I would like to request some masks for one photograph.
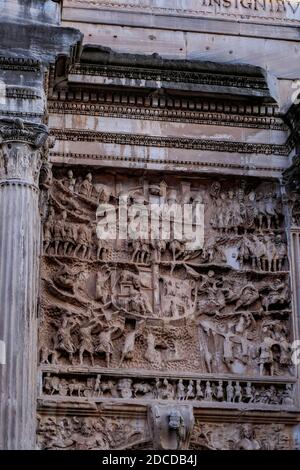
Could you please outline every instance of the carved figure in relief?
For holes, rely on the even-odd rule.
[[[204,395],[204,399],[207,401],[212,401],[213,393],[213,391],[211,385],[209,381],[206,381],[206,385]]]
[[[234,191],[230,190],[228,192],[228,203],[227,201],[228,208],[225,217],[225,229],[233,229],[235,233],[238,233],[238,229],[240,225],[242,225],[243,221],[241,215],[241,210],[239,202],[237,198],[237,194]]]
[[[110,365],[111,358],[113,351],[112,335],[115,330],[115,326],[106,326],[105,329],[100,332],[98,336],[98,340],[97,345],[95,349],[95,352],[102,354],[104,354],[106,362],[106,366],[109,367]]]
[[[107,265],[103,266],[102,266],[101,270],[97,272],[96,279],[96,300],[97,300],[101,301],[104,305],[108,303],[111,299],[112,295],[112,288],[113,280],[112,282],[113,274],[113,270]]]
[[[96,323],[93,319],[92,321],[86,324],[83,324],[79,323],[78,337],[79,341],[79,363],[83,365],[83,356],[85,352],[89,354],[91,362],[91,365],[94,366],[94,354],[95,350],[92,337],[92,331],[95,327]]]
[[[223,401],[224,397],[223,385],[222,381],[219,381],[218,384],[216,391],[216,399],[219,401]]]
[[[225,193],[221,193],[220,198],[217,198],[215,202],[215,211],[211,218],[210,222],[213,228],[216,229],[220,229],[221,231],[225,231],[225,215],[224,206],[226,201],[226,197]]]
[[[53,386],[53,382],[52,380],[53,378],[50,373],[47,373],[45,377],[44,378],[43,384],[44,392],[45,390],[46,394],[53,395],[55,391],[54,387]]]
[[[194,383],[193,380],[190,380],[187,388],[186,398],[187,400],[190,399],[194,399],[195,397],[194,387]]]
[[[238,381],[235,383],[234,390],[234,397],[233,401],[236,402],[241,402],[242,400],[242,389],[239,382]]]
[[[247,331],[248,332],[254,330],[256,326],[256,322],[251,312],[247,311],[242,313],[235,328],[235,332],[242,335],[243,334]]]
[[[165,378],[163,381],[163,383],[160,390],[160,395],[162,399],[167,399],[165,400],[173,399],[174,397],[174,388],[172,384]]]
[[[271,230],[271,225],[273,220],[276,228],[277,227],[279,226],[279,219],[274,200],[274,196],[276,198],[276,193],[275,195],[271,192],[270,192],[265,195],[264,203],[265,205],[265,214],[267,221],[267,229]]]
[[[185,392],[185,387],[182,379],[179,379],[177,386],[177,400],[184,400],[186,395]]]
[[[279,362],[281,366],[287,367],[291,365],[291,350],[292,350],[290,342],[287,340],[286,336],[286,332],[284,328],[279,328],[274,334],[274,338],[275,340],[278,344],[280,349],[280,353]]]
[[[132,241],[133,252],[132,254],[131,261],[137,263],[144,264],[148,264],[150,260],[150,242],[147,240],[139,239],[135,239],[137,240]]]
[[[161,382],[159,378],[157,378],[155,379],[154,392],[154,398],[159,399],[160,397],[161,386]]]
[[[61,322],[60,326],[58,327],[55,339],[54,349],[67,354],[69,358],[71,364],[73,364],[73,357],[76,351],[76,348],[72,336],[72,332],[76,325],[76,321],[69,318],[66,315]]]
[[[199,400],[203,399],[204,396],[203,391],[201,385],[201,380],[197,379],[196,382],[196,399]]]
[[[121,355],[119,366],[120,367],[125,359],[130,361],[133,357],[135,346],[135,344],[136,338],[142,334],[141,329],[143,322],[140,322],[130,328],[132,329],[126,333]]]
[[[63,290],[68,291],[73,294],[75,293],[75,285],[74,278],[75,276],[73,272],[66,265],[62,265],[58,271],[57,271],[53,277],[53,283],[59,288]]]
[[[61,215],[61,219],[56,220],[53,228],[54,242],[54,251],[55,255],[58,255],[60,245],[64,242],[65,236],[65,224],[67,217],[67,212],[63,211]]]
[[[161,262],[162,254],[166,251],[167,245],[166,241],[161,239],[155,239],[151,244],[151,246],[153,250],[154,260],[154,262],[159,263]]]
[[[88,173],[85,178],[83,182],[81,183],[78,191],[79,193],[80,194],[88,198],[92,196],[93,189],[92,178],[92,174],[90,173]]]
[[[259,442],[256,440],[252,426],[253,425],[245,424],[241,426],[240,431],[240,440],[237,442],[236,447],[237,450],[259,450],[260,448]]]
[[[87,418],[81,418],[80,429],[79,428],[80,434],[77,436],[75,448],[77,450],[91,450],[108,449],[108,438],[106,435],[106,430],[103,424],[96,425],[91,418],[85,417]]]
[[[289,406],[293,406],[294,404],[294,396],[293,385],[289,384],[286,384],[286,388],[282,395],[282,403],[285,405]]]
[[[227,332],[219,331],[218,334],[222,335],[224,339],[223,342],[223,360],[225,364],[229,365],[233,362],[234,358],[233,353],[233,344],[232,339],[234,339],[235,335],[231,330],[231,325],[228,325],[228,330]]]
[[[101,260],[109,253],[110,247],[109,241],[97,237],[96,240],[96,256],[97,260]]]
[[[207,345],[207,341],[204,339],[200,329],[199,328],[199,333],[200,353],[203,354],[203,355],[207,372],[211,373],[212,371],[212,354],[209,350]],[[201,322],[200,324],[203,331],[208,338],[216,336],[214,331],[209,323]]]
[[[100,397],[102,392],[101,385],[101,375],[99,374],[98,373],[95,379],[94,386],[94,392],[97,397]]]
[[[53,234],[55,219],[55,213],[54,208],[50,205],[48,218],[44,224],[43,229],[44,234],[43,238],[44,246],[44,254],[48,254],[53,238],[54,232]]]
[[[228,381],[228,383],[226,389],[226,398],[227,402],[233,402],[234,398],[234,388],[232,384],[232,381]]]
[[[222,245],[222,242],[224,242],[224,238],[222,237],[209,237],[205,242],[203,249],[202,256],[206,263],[226,263],[227,259],[224,253]]]
[[[144,294],[140,292],[136,292],[135,290],[131,288],[130,292],[130,296],[127,307],[129,311],[146,316],[153,316],[153,311],[151,306],[148,300]]]
[[[82,259],[90,259],[91,253],[91,243],[92,241],[91,236],[91,232],[90,227],[83,224],[81,224],[78,229],[76,243],[76,247],[74,252],[74,256],[78,256],[77,255],[82,249]]]
[[[272,377],[274,374],[274,358],[272,349],[275,343],[274,339],[270,335],[269,337],[269,332],[267,327],[262,327],[263,340],[259,347],[259,359],[260,371],[260,375],[264,375],[265,372],[269,372]]]
[[[261,271],[265,270],[264,260],[265,258],[266,251],[263,236],[260,236],[252,235],[251,239],[250,237],[245,238],[244,242],[246,245],[249,251],[249,255],[251,259],[252,265],[252,269],[256,269]]]
[[[74,192],[75,190],[76,180],[73,175],[73,171],[72,170],[68,170],[67,175],[67,177],[63,179],[63,184],[69,191]]]
[[[252,403],[254,399],[254,393],[255,389],[253,389],[251,382],[247,382],[245,390],[245,401],[248,403]]]
[[[64,240],[63,251],[64,255],[68,255],[71,254],[72,250],[74,250],[76,246],[77,234],[77,227],[73,224],[67,222],[65,223],[64,232],[64,237],[63,242]]]
[[[161,356],[160,352],[156,349],[155,348],[156,344],[156,340],[155,336],[151,333],[149,332],[146,339],[147,343],[147,348],[144,355],[145,359],[151,363],[161,364]]]
[[[274,269],[272,270],[277,271],[282,271],[285,261],[287,257],[287,246],[285,242],[283,241],[282,237],[279,233],[275,238],[275,259],[273,260],[274,266],[273,264]]]
[[[262,305],[267,312],[269,311],[270,307],[276,306],[277,308],[281,308],[289,304],[290,295],[289,294],[289,289],[288,285],[279,278],[274,280],[273,285],[267,285],[263,286],[262,291],[268,292],[263,296],[262,301]]]
[[[202,281],[199,287],[199,293],[204,292],[206,293],[206,299],[198,301],[198,309],[200,312],[204,312],[209,315],[216,315],[220,314],[220,311],[225,307],[226,303],[225,294],[223,290],[218,287],[218,281],[215,277],[215,271],[210,270],[207,275],[201,274]]]
[[[132,397],[132,381],[131,379],[123,378],[125,379],[120,379],[118,382],[117,389],[121,397],[121,398],[128,399]]]
[[[184,419],[180,412],[176,409],[172,409],[169,415],[169,423],[168,423],[170,431],[175,431],[177,436],[177,449],[180,449],[183,442],[186,436],[185,423]]]
[[[260,298],[259,292],[258,291],[252,283],[247,283],[242,289],[240,293],[240,297],[236,304],[234,311],[235,310],[236,311],[240,309],[242,307],[246,308],[250,306]]]

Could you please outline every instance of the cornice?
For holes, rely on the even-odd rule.
[[[120,133],[101,132],[79,129],[63,129],[52,128],[51,133],[59,141],[72,141],[108,143],[113,144],[136,146],[166,148],[175,148],[191,150],[202,150],[220,152],[238,153],[245,154],[261,154],[271,156],[273,155],[288,156],[290,151],[289,146],[285,144],[283,145],[256,143],[234,142],[201,139],[197,139],[182,137],[167,137]]]
[[[73,403],[66,401],[59,402],[54,399],[49,398],[38,400],[38,411],[40,415],[54,414],[60,416],[64,416],[68,415],[75,416],[96,416],[115,417],[132,419],[133,418],[138,418],[147,419],[148,402],[143,405],[139,404],[122,403],[102,403],[99,408],[93,403],[88,401],[78,406],[78,402],[74,401]],[[194,417],[202,422],[231,423],[253,422],[258,423],[275,423],[294,424],[300,422],[300,414],[298,410],[291,411],[283,410],[255,410],[227,409],[219,407],[211,407],[208,405],[204,407],[194,407]]]
[[[37,60],[29,58],[11,57],[0,56],[0,69],[7,70],[14,70],[28,72],[37,72],[41,71],[41,66],[42,68],[41,62]]]
[[[7,86],[6,89],[6,97],[8,98],[17,99],[30,100],[41,99],[41,95],[36,90],[29,87],[23,87]]]
[[[39,119],[37,120],[42,121],[45,116],[45,114],[44,113],[30,112],[21,111],[1,110],[1,115],[13,118],[20,118],[26,120]]]
[[[234,127],[256,128],[274,130],[287,131],[288,127],[284,124],[280,118],[271,114],[263,113],[263,108],[266,109],[274,110],[274,106],[256,106],[257,112],[255,115],[245,111],[241,114],[235,113],[240,106],[230,106],[224,103],[192,103],[186,100],[184,104],[181,103],[173,107],[160,103],[155,106],[152,104],[146,107],[144,106],[145,97],[132,98],[121,95],[123,99],[127,98],[128,104],[118,103],[117,98],[121,101],[120,96],[113,98],[114,104],[92,102],[88,102],[49,100],[48,105],[48,112],[56,114],[89,115],[98,116],[117,117],[129,119],[174,122],[184,122],[197,124],[218,125]],[[143,103],[140,107],[131,101]]]
[[[146,67],[135,68],[131,66],[113,65],[107,65],[77,63],[70,67],[69,75],[85,75],[98,76],[110,78],[137,80],[143,80],[151,82],[167,82],[191,84],[230,87],[234,88],[260,91],[263,96],[269,96],[268,87],[263,77],[257,77],[241,75],[227,74],[219,72],[195,71],[167,69],[162,69]]]

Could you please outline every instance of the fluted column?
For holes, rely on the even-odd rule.
[[[48,136],[45,126],[14,120],[0,120],[0,340],[5,350],[5,364],[0,364],[0,449],[30,449],[35,447],[37,344],[37,309],[40,241],[40,227],[38,178],[42,161],[41,148]]]

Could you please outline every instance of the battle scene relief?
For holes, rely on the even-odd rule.
[[[262,183],[255,180],[237,180],[209,178],[179,178],[170,174],[159,180],[156,175],[125,174],[115,172],[87,170],[84,176],[75,169],[55,169],[44,198],[43,251],[39,338],[40,382],[39,394],[43,402],[68,403],[80,408],[87,401],[100,410],[102,402],[133,402],[141,404],[178,402],[186,406],[261,409],[293,409],[296,405],[296,379],[291,357],[291,343],[293,339],[288,250],[284,227],[285,215],[279,186],[272,181]],[[180,208],[187,205],[191,208],[189,223],[194,231],[197,224],[204,223],[203,238],[197,245],[183,233],[179,238]],[[149,210],[155,206],[156,229],[160,235],[166,212],[157,212],[157,207],[171,207],[175,204],[178,212],[170,212],[168,238],[153,237]],[[122,231],[120,214],[125,200],[127,209],[126,222],[136,228],[137,236],[118,236]],[[197,219],[196,205],[202,206],[203,219]],[[107,237],[99,236],[99,226],[106,229]],[[139,207],[140,211],[130,211],[133,206]]]
[[[193,417],[188,418],[184,430],[190,429],[188,439],[176,442],[185,418],[182,410],[209,407],[257,410],[293,410],[296,406],[296,378],[291,358],[292,352],[293,330],[288,248],[284,225],[286,216],[279,187],[274,181],[240,180],[206,177],[180,178],[170,174],[159,180],[158,175],[88,170],[83,174],[76,169],[55,169],[45,186],[43,200],[43,247],[39,339],[40,381],[39,395],[42,414],[38,434],[40,448],[126,448],[161,446],[160,441],[154,442],[147,427],[142,432],[142,436],[124,444],[121,422],[110,423],[109,419],[81,418],[74,410],[83,410],[87,403],[100,412],[102,405],[129,403],[155,410],[156,402],[159,411],[153,411],[151,420],[177,420],[176,435],[173,448],[231,448],[258,447],[264,449],[271,445],[253,437],[254,432],[233,426],[228,442],[222,441],[217,425],[206,424],[201,432],[195,429],[191,435]],[[193,233],[203,234],[195,244],[183,229],[180,237],[180,219],[187,205],[190,211],[188,222]],[[67,403],[75,416],[56,419],[44,411],[52,402],[63,410]],[[291,437],[279,441],[275,448],[290,447]],[[161,236],[164,222],[170,228],[165,237]],[[104,432],[105,426],[112,426],[113,431]],[[169,411],[163,413],[160,407],[167,407]],[[120,427],[119,442],[115,441]],[[197,232],[202,222],[203,231]]]

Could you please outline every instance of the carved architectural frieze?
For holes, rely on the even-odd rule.
[[[76,366],[73,367],[74,373],[68,371],[57,373],[55,365],[42,367],[52,372],[44,372],[42,378],[42,385],[41,398],[68,401],[79,404],[86,401],[100,404],[106,400],[110,402],[114,399],[118,402],[123,400],[127,402],[136,401],[140,403],[162,401],[176,401],[193,404],[193,406],[208,405],[229,408],[241,406],[245,409],[261,409],[266,406],[275,409],[279,407],[285,410],[296,405],[294,383],[279,383],[275,381],[262,381],[228,380],[212,380],[211,377],[191,378],[159,377],[137,377],[134,371],[127,375],[123,374],[115,375],[104,370],[104,372],[91,374],[84,372],[84,367],[76,372]],[[41,358],[49,362],[49,355]]]
[[[0,56],[0,69],[7,70],[14,70],[28,72],[39,72],[41,69],[42,64],[39,60],[28,57],[14,57]]]
[[[173,148],[224,152],[256,154],[288,156],[290,152],[289,146],[280,144],[249,143],[243,142],[234,142],[214,140],[196,139],[181,137],[159,137],[139,134],[102,132],[93,131],[81,129],[66,129],[62,130],[57,128],[52,128],[51,132],[55,136],[57,140],[74,142],[78,141],[83,142],[93,142],[110,143],[122,145],[140,146],[147,147]]]
[[[249,423],[244,423],[239,425],[227,424],[213,424],[196,422],[191,440],[191,449],[206,450],[289,450],[295,448],[295,443],[293,437],[291,428],[282,424],[260,425],[256,425]]]
[[[94,75],[115,78],[121,78],[152,81],[155,82],[166,82],[191,83],[215,86],[222,86],[260,90],[262,94],[267,93],[268,87],[265,81],[264,77],[246,77],[237,75],[226,75],[219,72],[215,73],[191,71],[181,69],[177,70],[152,69],[144,67],[140,68],[112,65],[108,68],[106,65],[92,64],[74,64],[70,69],[70,74],[83,75]]]
[[[223,380],[222,374],[230,374],[233,382],[222,385],[225,400],[225,387],[241,388],[241,400],[245,399],[247,383],[240,384],[240,376],[254,377],[294,377],[294,368],[291,360],[292,316],[290,293],[288,252],[284,230],[285,217],[279,187],[273,180],[262,184],[257,180],[243,180],[240,185],[202,178],[196,181],[170,176],[158,183],[154,176],[142,177],[138,174],[126,177],[108,172],[88,172],[83,179],[76,170],[56,173],[49,194],[48,213],[44,225],[44,250],[40,338],[40,359],[42,364],[64,367],[112,368],[118,370],[147,370],[158,374],[162,370],[176,373],[180,371],[197,375],[190,385],[191,393],[195,393],[196,382],[200,374],[213,374]],[[170,207],[175,201],[182,207],[187,204],[204,206],[204,244],[196,247],[173,236],[168,240],[100,239],[98,227],[106,221],[106,204],[118,214],[120,201],[126,193],[129,208],[134,204],[142,204],[145,209],[155,203]],[[207,379],[213,401],[217,383]],[[269,385],[261,394],[272,395],[276,390]],[[165,383],[173,389],[174,397],[178,383]],[[86,377],[77,387],[84,390]],[[284,404],[282,397],[277,404]],[[260,403],[266,402],[270,399],[264,398]],[[185,381],[183,388],[189,388]]]
[[[76,164],[76,160],[82,162],[87,162],[87,164],[94,161],[103,162],[111,161],[120,162],[137,163],[142,165],[149,164],[173,165],[177,168],[181,166],[186,168],[186,166],[196,168],[205,167],[215,169],[227,169],[248,171],[255,170],[255,172],[269,172],[270,170],[278,172],[280,174],[284,171],[284,167],[269,166],[269,167],[245,163],[244,165],[224,162],[213,162],[207,161],[203,162],[199,161],[186,160],[158,159],[154,159],[150,157],[139,158],[134,156],[132,157],[120,155],[83,154],[79,153],[63,153],[51,151],[50,154],[50,158],[54,161],[62,161],[66,160]]]
[[[218,125],[236,127],[256,128],[278,130],[287,130],[287,128],[280,118],[272,115],[273,107],[257,107],[257,115],[251,108],[251,113],[246,111],[246,107],[242,106],[229,106],[222,103],[218,104],[212,103],[190,103],[186,102],[186,109],[181,102],[176,106],[168,104],[171,99],[157,100],[157,106],[153,105],[153,99],[150,106],[143,108],[145,100],[143,97],[139,98],[124,95],[115,97],[111,97],[115,104],[108,104],[109,100],[106,96],[105,104],[99,104],[102,100],[98,98],[98,104],[96,96],[92,102],[60,101],[49,101],[49,108],[53,113],[66,114],[87,115],[119,117],[130,119],[162,121],[175,122],[187,122],[197,124]],[[240,114],[236,113],[240,110]]]
[[[136,421],[121,417],[77,415],[65,416],[50,414],[41,414],[38,419],[38,427],[37,432],[39,449],[58,450],[68,449],[83,450],[136,449],[160,449],[223,450],[289,450],[298,448],[299,444],[293,434],[292,426],[281,424],[253,424],[247,421],[240,424],[226,423],[203,422],[197,418],[195,420],[190,406],[182,405],[175,406],[171,405],[154,405],[148,408],[148,419],[139,417]]]
[[[37,444],[39,449],[56,450],[70,449],[79,450],[95,450],[122,449],[131,448],[138,444],[142,444],[151,440],[146,421],[134,422],[130,420],[122,418],[71,416],[66,417],[56,416],[47,416],[41,415],[38,420],[37,437]]]

